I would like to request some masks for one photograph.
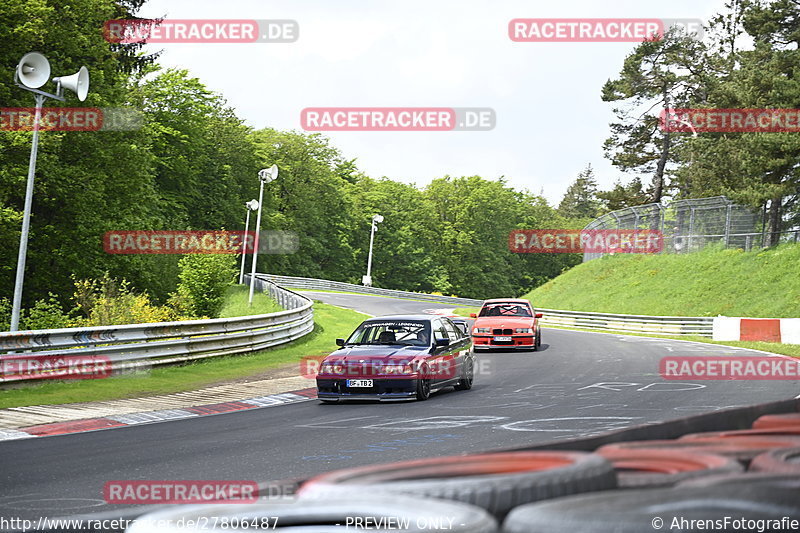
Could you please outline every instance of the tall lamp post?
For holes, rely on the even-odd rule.
[[[16,69],[14,79],[17,86],[27,91],[34,93],[35,105],[32,146],[27,179],[25,200],[16,274],[10,326],[10,331],[17,331],[19,326],[29,230],[35,172],[38,149],[39,132],[42,109],[45,99],[52,98],[64,102],[63,90],[67,89],[75,93],[80,101],[84,101],[88,93],[89,83],[88,70],[83,66],[74,75],[52,78],[57,85],[55,95],[38,89],[50,79],[50,62],[41,54],[32,52],[23,56]]]
[[[371,288],[372,284],[371,270],[372,264],[372,259],[374,239],[375,232],[377,231],[377,224],[384,222],[384,217],[376,213],[372,218],[370,238],[370,244],[368,258],[367,271],[366,275],[362,277],[362,284]]]
[[[244,238],[240,271],[239,284],[243,284],[243,280],[245,265],[245,260],[246,256],[247,248],[249,225],[250,212],[255,210],[259,208],[259,204],[258,200],[253,199],[245,204],[247,210],[245,231]]]
[[[258,174],[260,181],[260,187],[254,246],[252,264],[252,269],[250,281],[248,305],[252,306],[252,302],[254,293],[254,285],[259,245],[259,241],[260,227],[263,203],[263,195],[264,185],[274,180],[278,177],[278,168],[276,164],[268,169],[261,169]]]

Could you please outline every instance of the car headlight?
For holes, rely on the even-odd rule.
[[[319,373],[324,374],[338,374],[340,375],[344,373],[344,366],[339,363],[321,363]]]
[[[516,328],[515,331],[515,333],[521,334],[528,333],[528,334],[533,333],[533,329],[531,328]]]
[[[473,333],[482,334],[480,333],[487,334],[490,332],[490,328],[486,327],[478,327],[473,329]]]
[[[394,375],[408,375],[413,373],[411,366],[407,364],[402,365],[387,365],[383,366],[382,371],[383,374]]]

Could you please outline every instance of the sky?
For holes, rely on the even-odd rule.
[[[358,167],[372,178],[386,177],[423,186],[438,177],[479,175],[490,180],[504,177],[513,188],[540,194],[556,205],[579,172],[591,163],[600,189],[609,189],[618,178],[627,181],[634,175],[622,174],[604,156],[602,146],[614,118],[611,103],[601,102],[600,92],[605,81],[616,76],[635,43],[514,43],[507,34],[508,21],[517,18],[666,18],[707,19],[723,9],[723,0],[618,1],[418,0],[149,0],[138,16],[178,19],[293,19],[299,24],[299,38],[294,43],[176,44],[149,44],[149,50],[162,50],[161,66],[183,68],[224,97],[250,127],[301,131],[301,110],[308,107],[488,107],[495,110],[497,122],[492,131],[382,132],[324,132],[347,159],[356,159]]]

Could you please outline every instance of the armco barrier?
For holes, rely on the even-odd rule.
[[[183,362],[211,357],[252,352],[289,342],[310,333],[314,328],[312,301],[303,296],[256,277],[256,286],[259,291],[266,291],[286,310],[267,314],[218,319],[46,330],[7,332],[0,333],[0,383],[49,377],[41,373],[33,377],[27,373],[6,372],[3,362],[13,352],[15,358],[23,357],[27,360],[52,361],[64,356],[90,358],[110,363],[110,370],[117,371]]]
[[[484,302],[481,300],[444,296],[371,287],[342,282],[310,278],[295,277],[266,274],[258,274],[257,276],[268,280],[281,286],[297,289],[338,291],[387,296],[433,302],[458,306],[479,306]]]
[[[674,317],[616,314],[557,310],[536,308],[544,314],[542,325],[573,327],[602,330],[612,332],[630,332],[675,335],[690,335],[711,336],[713,317]],[[379,295],[435,302],[436,303],[475,307],[482,304],[483,300],[459,298],[370,287],[341,282],[317,279],[259,274],[260,276],[280,285],[297,289],[316,290],[330,290]]]

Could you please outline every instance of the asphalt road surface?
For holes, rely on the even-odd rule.
[[[322,404],[316,400],[274,407],[86,433],[0,442],[0,516],[38,518],[120,509],[104,503],[102,489],[108,480],[273,480],[302,477],[336,468],[545,442],[559,438],[583,436],[730,407],[793,398],[800,392],[797,381],[667,381],[658,376],[658,360],[665,356],[746,355],[753,352],[727,347],[678,341],[561,330],[544,329],[541,352],[479,353],[474,389],[467,391],[443,390],[424,402]],[[371,296],[330,293],[306,293],[313,298],[374,315],[423,312],[444,305]]]

